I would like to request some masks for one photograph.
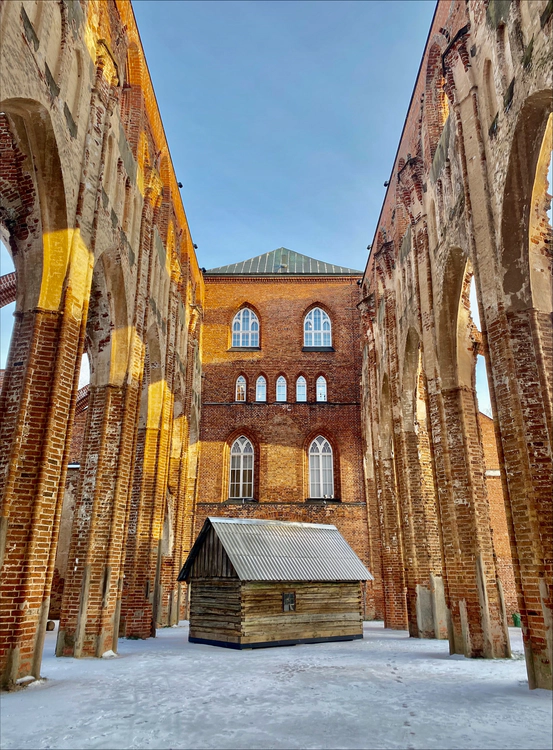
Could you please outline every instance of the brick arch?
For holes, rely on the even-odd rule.
[[[90,370],[90,381],[93,386],[102,386],[109,382],[112,317],[108,295],[106,276],[105,276],[102,259],[100,257],[94,268],[90,293],[86,333],[85,348],[89,358]]]
[[[437,340],[437,352],[442,388],[451,388],[462,385],[473,388],[472,376],[476,361],[476,350],[473,345],[474,337],[473,325],[470,315],[469,295],[470,283],[473,274],[472,267],[464,251],[458,247],[454,247],[449,250],[444,267],[442,282],[442,296],[438,313]]]
[[[231,326],[237,313],[238,313],[243,309],[247,308],[255,313],[261,325],[261,314],[259,310],[256,305],[246,300],[238,305],[234,310],[229,313],[229,318]]]
[[[140,158],[139,150],[140,138],[142,132],[141,128],[137,128],[135,124],[143,122],[144,98],[144,61],[135,42],[131,42],[128,48],[122,88],[121,105],[121,114],[125,128],[125,132],[133,153],[141,168],[145,171],[145,160]]]
[[[169,154],[167,150],[162,150],[159,156],[159,163],[158,170],[164,186],[163,196],[163,200],[172,206],[172,202],[173,198],[172,191],[173,178],[172,180],[173,171]]]
[[[70,239],[63,173],[59,156],[59,151],[49,112],[38,102],[25,98],[0,101],[0,221],[9,235],[9,245],[18,277],[17,310],[22,311],[42,306],[59,307],[69,263]],[[61,265],[57,260],[60,256],[64,259]],[[57,262],[53,266],[54,254]]]
[[[67,53],[67,29],[68,25],[66,4],[61,2],[53,2],[48,4],[49,17],[49,23],[47,27],[43,20],[48,17],[44,12],[40,13],[40,25],[45,27],[41,30],[43,43],[45,46],[45,62],[47,66],[51,77],[55,85],[59,85]]]
[[[528,98],[522,107],[517,121],[509,159],[504,191],[501,221],[501,263],[503,267],[503,290],[504,303],[507,310],[514,311],[534,306],[546,313],[551,313],[551,239],[549,235],[549,251],[538,231],[536,211],[544,213],[543,197],[547,167],[547,140],[551,138],[551,117],[552,107],[550,90],[537,92]],[[536,203],[540,198],[536,188],[536,182],[541,183],[541,207],[537,208]],[[533,228],[536,236],[529,236]]]
[[[130,316],[128,308],[125,279],[121,264],[115,253],[106,251],[97,260],[95,266],[95,273],[97,280],[101,277],[102,285],[101,289],[106,298],[106,312],[109,329],[107,333],[109,340],[105,342],[109,367],[107,375],[108,381],[112,384],[121,385],[124,381],[127,372],[130,353]],[[92,333],[88,325],[87,330],[89,338]],[[92,335],[98,340],[98,331]]]
[[[302,326],[306,315],[312,310],[316,308],[319,308],[328,314],[332,324],[334,325],[333,319],[334,313],[332,309],[325,303],[318,301],[313,301],[303,310],[302,315]]]
[[[385,458],[390,458],[392,453],[393,425],[392,427],[392,400],[390,384],[390,379],[387,372],[383,375],[380,393],[380,440],[382,456]]]
[[[127,52],[127,59],[125,69],[124,82],[130,86],[136,86],[142,88],[144,81],[144,63],[143,56],[139,51],[137,43],[133,41],[129,44]]]
[[[164,363],[160,345],[161,333],[156,322],[153,322],[148,329],[145,342],[147,362],[147,370],[145,362],[141,407],[141,419],[147,427],[158,428],[161,423],[162,400],[161,393],[164,377]]]

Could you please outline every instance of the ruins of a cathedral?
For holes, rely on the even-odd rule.
[[[553,632],[553,502],[552,498],[553,366],[551,199],[547,178],[552,146],[553,8],[550,0],[439,0],[364,273],[314,260],[286,249],[259,248],[260,258],[205,272],[200,270],[131,5],[127,0],[14,0],[0,4],[0,231],[16,271],[0,278],[0,305],[16,301],[11,344],[0,395],[0,673],[4,688],[29,675],[39,676],[47,620],[59,619],[57,656],[99,656],[117,648],[117,637],[149,638],[158,626],[175,624],[187,615],[187,590],[176,578],[207,515],[335,523],[375,577],[365,590],[365,615],[418,637],[449,639],[450,652],[486,658],[509,657],[508,618],[520,612],[530,687],[551,688]],[[494,420],[479,413],[474,371],[479,356],[486,362]],[[90,362],[90,384],[79,389],[82,356]]]

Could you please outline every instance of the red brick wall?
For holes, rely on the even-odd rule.
[[[357,312],[358,290],[357,277],[294,277],[290,278],[234,277],[206,277],[206,301],[203,338],[203,370],[201,446],[195,533],[199,531],[206,515],[245,516],[312,522],[335,523],[362,559],[368,563],[368,533],[363,475],[359,401],[360,365]],[[243,433],[253,442],[255,452],[254,491],[255,505],[222,504],[228,500],[228,468],[230,444]],[[333,447],[335,495],[341,502],[304,502],[309,495],[307,450],[312,439],[321,434],[327,438]],[[304,315],[315,305],[327,311],[332,323],[332,352],[302,352]],[[246,303],[258,314],[261,329],[259,350],[229,351],[231,344],[230,331],[234,315]],[[255,403],[255,382],[260,374],[267,379],[267,403]],[[235,382],[240,374],[247,380],[247,403],[235,403]],[[276,380],[281,374],[287,378],[287,403],[275,403]],[[295,382],[301,374],[307,381],[307,403],[295,403]],[[327,379],[327,403],[316,403],[315,382],[321,374]]]
[[[506,609],[511,625],[512,623],[512,614],[518,611],[518,607],[507,523],[504,496],[499,469],[499,462],[493,420],[480,412],[479,417],[486,472],[486,481],[489,506],[489,511],[497,569],[504,591]]]

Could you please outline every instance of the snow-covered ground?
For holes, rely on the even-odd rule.
[[[405,632],[384,630],[381,623],[366,623],[363,641],[238,651],[188,643],[186,622],[179,628],[158,630],[158,638],[145,641],[119,640],[119,656],[110,660],[54,658],[55,633],[48,633],[42,670],[46,681],[0,697],[1,748],[78,748],[358,748],[521,749],[552,748],[552,703],[550,691],[528,689],[520,630],[511,629],[514,660],[473,660],[448,655],[448,642],[409,639]]]

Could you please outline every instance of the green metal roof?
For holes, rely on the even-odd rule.
[[[248,276],[253,275],[326,275],[350,275],[361,276],[363,272],[358,270],[323,262],[282,247],[272,251],[241,262],[207,270],[204,275],[244,275]]]

